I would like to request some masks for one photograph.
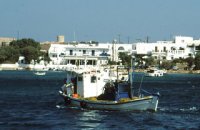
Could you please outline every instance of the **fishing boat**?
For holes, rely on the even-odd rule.
[[[153,111],[157,111],[158,102],[159,98],[159,93],[152,94],[145,91],[141,91],[137,96],[133,95],[134,91],[132,81],[133,77],[133,73],[130,68],[121,66],[117,66],[117,74],[123,70],[127,71],[128,79],[119,76],[115,79],[110,77],[110,71],[107,69],[96,69],[98,68],[92,69],[81,69],[83,70],[76,69],[67,72],[67,77],[64,81],[64,84],[59,92],[59,93],[64,99],[66,105],[78,107],[86,109],[104,110],[121,111],[143,111],[148,110]]]

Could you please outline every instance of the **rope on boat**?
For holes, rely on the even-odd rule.
[[[141,91],[147,93],[147,94],[160,97],[160,93],[159,92],[155,93],[151,93],[143,89],[141,89]]]

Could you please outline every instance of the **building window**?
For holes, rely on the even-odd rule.
[[[74,60],[70,60],[70,63],[73,65],[75,65],[76,61]]]
[[[95,50],[92,50],[92,56],[95,56]]]
[[[97,65],[96,60],[93,60],[93,65]]]
[[[78,81],[83,81],[83,77],[78,77]]]
[[[155,52],[158,52],[158,47],[156,45],[155,50]]]
[[[64,57],[65,55],[66,54],[62,53],[58,56],[60,57]]]
[[[96,76],[92,76],[91,79],[91,83],[95,83],[96,81]]]
[[[73,50],[70,50],[70,55],[73,55]]]
[[[195,46],[195,50],[200,50],[200,44],[199,46]]]
[[[124,47],[119,47],[118,50],[125,50]]]
[[[57,54],[52,54],[52,57],[57,57]]]
[[[83,50],[83,54],[86,54],[86,50]]]
[[[164,46],[163,51],[166,52],[166,47],[165,48]]]

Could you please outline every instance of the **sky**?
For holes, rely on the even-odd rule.
[[[137,42],[139,39],[144,40],[149,36],[149,41],[172,40],[174,36],[190,36],[196,39],[200,39],[200,0],[0,0],[0,37],[30,38],[34,39],[41,42],[46,41],[56,41],[56,37],[59,35],[65,35],[65,41],[87,41],[92,40],[102,42],[112,42],[112,40],[116,39],[126,43],[129,42]]]

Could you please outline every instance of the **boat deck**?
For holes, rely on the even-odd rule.
[[[93,102],[108,102],[113,103],[111,102],[116,103],[116,101],[108,100],[98,100],[97,97],[91,97],[87,98],[79,97],[71,97],[71,98],[79,100],[83,100]],[[140,97],[126,98],[122,98],[117,102],[120,103],[124,103],[129,102],[142,100],[146,99],[150,99],[153,97],[151,96],[147,96],[143,97],[142,98]]]

